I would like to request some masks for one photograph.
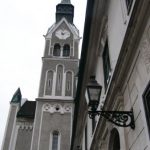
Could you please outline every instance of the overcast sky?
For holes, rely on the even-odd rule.
[[[21,88],[22,96],[30,100],[36,100],[38,93],[39,83],[42,63],[41,58],[44,52],[44,39],[43,35],[46,34],[47,30],[55,21],[55,13],[56,5],[62,0],[4,0],[0,0],[0,61],[0,149],[4,134],[9,108],[9,103],[14,93],[19,86]],[[80,35],[82,38],[84,24],[86,4],[86,0],[71,0],[72,4],[75,6],[75,10],[74,23],[80,31]]]

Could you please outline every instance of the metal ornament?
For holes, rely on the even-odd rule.
[[[133,110],[129,111],[97,111],[93,110],[88,112],[89,113],[89,117],[92,119],[95,118],[96,115],[100,115],[109,121],[118,126],[123,127],[128,127],[130,126],[133,130],[135,127],[134,119]]]

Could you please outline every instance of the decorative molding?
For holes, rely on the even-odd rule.
[[[19,123],[18,126],[19,128],[17,129],[22,130],[31,130],[32,132],[33,128],[33,124],[27,123]]]
[[[56,104],[58,103],[52,104],[47,103],[43,105],[43,109],[41,109],[45,112],[49,112],[51,114],[56,113],[65,114],[63,113],[68,113],[72,112],[72,108],[71,105],[67,104],[66,105]]]
[[[54,61],[62,60],[74,62],[79,62],[79,59],[69,58],[68,60],[68,57],[42,57],[43,62],[45,60],[56,60]]]

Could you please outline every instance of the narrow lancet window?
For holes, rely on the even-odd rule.
[[[62,94],[62,89],[63,75],[63,66],[61,65],[60,64],[57,68],[57,75],[56,86],[56,90],[55,95],[57,96],[61,96]]]
[[[70,71],[66,73],[66,85],[65,92],[65,96],[72,96],[72,71],[71,73]]]
[[[53,70],[52,72],[51,70],[47,72],[46,85],[45,95],[52,95],[53,79]]]
[[[59,133],[56,131],[53,132],[52,145],[52,150],[58,150],[58,146],[59,142],[58,144],[59,140]]]

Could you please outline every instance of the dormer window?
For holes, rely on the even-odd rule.
[[[67,57],[70,56],[70,46],[67,44],[66,43],[63,47],[63,57]]]
[[[61,50],[61,48],[59,44],[56,44],[54,45],[53,56],[60,56]]]

